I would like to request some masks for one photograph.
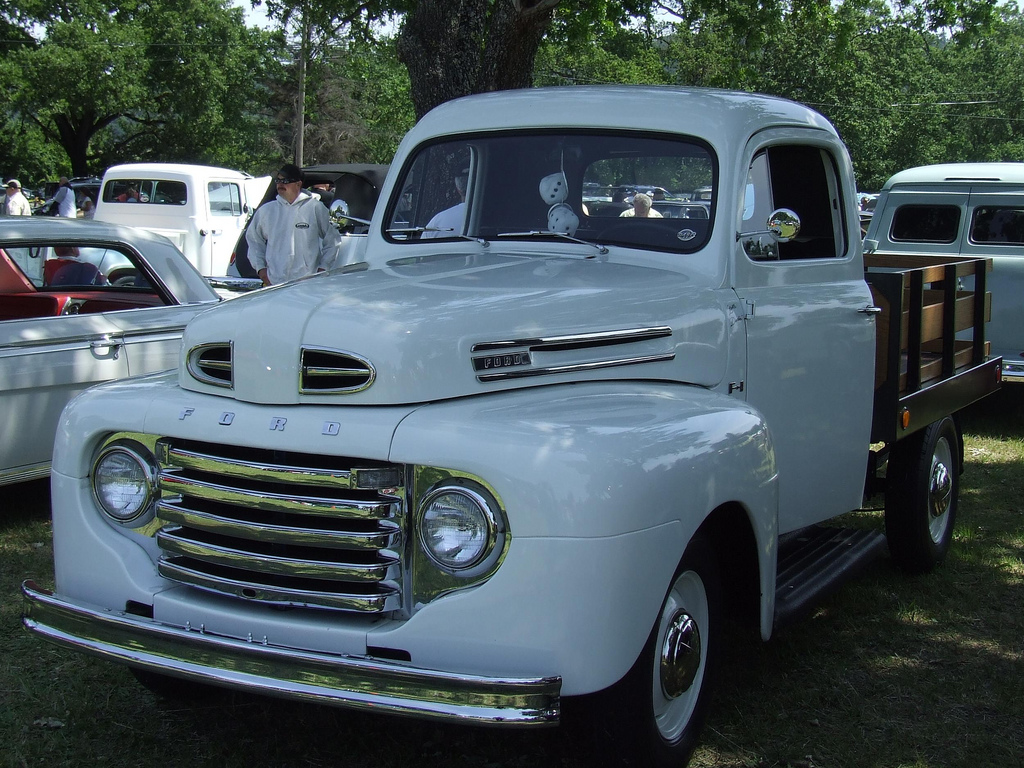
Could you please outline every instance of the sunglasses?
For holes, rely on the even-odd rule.
[[[276,184],[281,184],[296,183],[301,181],[301,179],[289,178],[283,178],[279,177],[275,179]]]

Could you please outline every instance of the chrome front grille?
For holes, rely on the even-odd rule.
[[[403,467],[375,462],[237,448],[164,439],[157,443],[161,495],[156,513],[161,525],[156,540],[162,552],[158,568],[163,577],[211,592],[278,605],[301,606],[370,613],[390,612],[402,607],[403,553],[405,534]]]

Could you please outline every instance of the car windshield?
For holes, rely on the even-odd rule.
[[[709,147],[699,140],[673,136],[669,138],[629,132],[607,133],[563,133],[547,132],[519,132],[467,137],[427,144],[413,154],[386,212],[386,236],[395,243],[441,240],[544,239],[565,243],[581,240],[600,245],[616,245],[686,253],[701,249],[709,237],[715,207],[716,161]]]

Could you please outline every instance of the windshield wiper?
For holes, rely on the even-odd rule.
[[[593,247],[597,250],[599,254],[604,255],[610,252],[606,246],[573,236],[566,233],[536,230],[499,233],[495,236],[499,238],[526,237],[554,237]]]
[[[403,234],[407,235],[428,232],[438,232],[447,233],[448,236],[459,238],[477,243],[484,247],[488,247],[491,243],[483,237],[475,237],[455,232],[454,229],[422,226],[417,227],[395,228],[390,228],[386,230],[387,234]]]

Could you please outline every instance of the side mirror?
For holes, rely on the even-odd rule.
[[[350,215],[350,208],[348,203],[344,199],[336,198],[330,205],[329,214],[331,222],[340,232],[344,233],[355,224],[369,225],[370,221]]]
[[[737,241],[746,238],[751,238],[763,235],[771,235],[775,242],[780,243],[788,242],[797,236],[801,228],[801,222],[799,216],[794,211],[784,208],[779,208],[771,213],[766,223],[767,229],[758,231],[746,232],[738,232],[736,236]]]
[[[772,212],[768,220],[767,225],[768,231],[775,237],[778,242],[783,243],[788,242],[797,236],[801,227],[801,222],[799,217],[794,211],[785,208],[781,208]]]

